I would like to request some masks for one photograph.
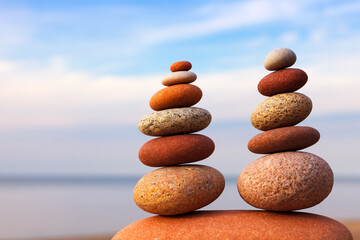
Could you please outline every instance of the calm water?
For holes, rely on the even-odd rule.
[[[100,178],[94,179],[88,178],[78,179],[74,178],[60,179],[37,179],[30,181],[18,180],[10,182],[0,178],[0,239],[17,239],[58,236],[85,235],[107,233],[114,233],[132,222],[152,215],[141,211],[132,201],[132,191],[137,179],[122,179]],[[305,210],[310,212],[328,216],[338,220],[345,220],[360,219],[360,180],[342,179],[337,179],[335,183],[333,190],[329,197],[317,206]],[[253,209],[240,198],[236,188],[236,182],[233,178],[228,180],[226,187],[222,195],[213,203],[203,209]]]

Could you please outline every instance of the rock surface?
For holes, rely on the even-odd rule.
[[[264,67],[268,70],[277,70],[292,66],[296,61],[296,54],[291,50],[287,48],[277,48],[273,50],[269,52],[269,53],[266,57],[264,63]]]
[[[144,134],[151,136],[164,136],[178,134],[191,133],[199,131],[204,129],[210,124],[211,120],[211,114],[206,110],[201,108],[189,107],[183,108],[176,108],[164,110],[152,113],[143,117],[139,122],[138,127],[140,131]]]
[[[339,240],[352,240],[351,232],[342,224],[330,218],[319,215],[299,212],[295,213],[280,213],[260,211],[232,210],[224,210],[222,211],[197,211],[192,213],[176,216],[155,216],[143,219],[133,223],[122,229],[114,236],[112,240],[146,240],[150,239],[167,240],[216,240],[228,239],[230,240],[241,239],[256,240],[254,239],[301,240],[322,240],[326,239]]]
[[[289,127],[278,128],[263,132],[255,136],[250,140],[248,144],[248,148],[251,152],[255,153],[264,154],[285,151],[291,151],[300,150],[308,147],[316,143],[320,138],[320,133],[315,129],[311,127],[299,126],[293,126]]]
[[[313,154],[304,152],[283,152],[264,156],[252,162],[240,173],[237,184],[239,193],[244,200],[251,205],[258,208],[273,211],[286,211],[297,210],[311,207],[316,205],[322,201],[328,196],[332,189],[334,179],[332,170],[325,160]]]
[[[154,94],[150,100],[149,104],[152,109],[158,111],[167,109],[172,108],[185,107],[189,107],[194,105],[200,101],[202,97],[202,92],[200,88],[194,85],[190,84],[178,84],[176,85],[170,86],[162,89]]]
[[[203,207],[209,204],[219,197],[225,186],[225,181],[223,175],[216,169],[203,165],[178,165],[158,169],[151,172],[142,177],[135,186],[133,197],[136,204],[145,211],[151,213],[163,215],[175,215],[190,212]]]
[[[258,85],[258,91],[263,95],[268,96],[272,96],[276,94],[288,92],[293,92],[299,89],[305,85],[308,79],[307,74],[303,70],[294,68],[287,68],[289,69],[284,69],[273,72],[262,78]]]
[[[254,127],[258,129],[263,131],[270,130],[276,128],[296,125],[305,119],[310,113],[312,109],[312,104],[311,99],[303,94],[299,93],[283,93],[272,96],[266,99],[256,107],[251,116],[251,122]]]
[[[193,82],[197,79],[197,75],[194,73],[190,71],[177,71],[179,72],[174,72],[167,75],[163,78],[162,83],[163,85],[167,86],[176,85],[174,84],[189,83]]]
[[[186,61],[179,61],[174,63],[170,66],[170,70],[173,72],[182,71],[187,71],[191,69],[192,68],[192,64],[190,62]]]
[[[210,156],[214,152],[215,146],[214,142],[208,137],[203,135],[197,134],[186,134],[182,135],[167,136],[154,139],[147,142],[140,148],[139,153],[139,158],[142,163],[148,166],[155,167],[174,165],[183,163],[187,163],[199,161],[204,159]]]

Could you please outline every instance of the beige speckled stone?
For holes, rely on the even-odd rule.
[[[294,213],[281,213],[262,211],[236,210],[216,210],[214,211],[198,211],[187,214],[175,216],[155,216],[143,219],[133,223],[124,228],[117,233],[112,240],[169,240],[238,240],[242,239],[251,240],[268,239],[295,240],[323,240],[327,239],[336,240],[349,240],[353,239],[350,231],[342,224],[333,219],[323,216],[314,214],[298,212]]]
[[[203,165],[178,165],[158,169],[151,172],[142,177],[135,186],[133,197],[136,204],[145,211],[156,214],[165,215],[175,215],[190,212],[203,207],[209,204],[219,197],[225,186],[225,181],[223,175],[216,169]]]
[[[292,66],[296,61],[296,55],[291,49],[285,48],[277,48],[269,52],[265,59],[264,63],[264,67],[268,70],[277,70]]]
[[[272,211],[286,211],[297,210],[311,207],[317,205],[327,197],[332,190],[333,182],[333,173],[330,167],[325,160],[313,154],[304,152],[283,152],[264,156],[250,163],[240,174],[238,180],[238,190],[241,196],[246,202],[255,207]]]
[[[182,108],[176,108],[159,111],[145,116],[139,121],[138,127],[141,132],[147,135],[152,136],[163,136],[177,134],[190,133],[199,131],[204,129],[210,124],[211,120],[211,114],[206,110],[201,108],[189,107]]]
[[[173,72],[165,76],[162,81],[162,84],[166,86],[169,86],[177,84],[185,83],[189,83],[193,82],[197,79],[197,75],[194,73],[190,71],[176,71],[178,72]]]
[[[272,96],[266,99],[256,107],[251,116],[251,122],[254,127],[260,130],[264,131],[276,128],[296,125],[305,119],[310,113],[312,109],[312,104],[311,99],[303,94],[299,93],[283,93]]]

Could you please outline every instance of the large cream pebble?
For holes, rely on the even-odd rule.
[[[264,156],[250,163],[240,174],[238,180],[238,190],[242,198],[249,204],[257,208],[273,211],[286,211],[297,210],[312,207],[323,201],[330,193],[332,189],[334,178],[332,170],[326,161],[319,157],[313,154],[305,152],[281,152]]]
[[[135,186],[133,195],[135,203],[142,209],[150,213],[165,215],[175,215],[190,212],[203,207],[209,204],[219,197],[225,186],[225,181],[223,175],[217,170],[211,167],[203,165],[179,165],[175,166],[171,166],[158,169],[151,172],[142,177]]]

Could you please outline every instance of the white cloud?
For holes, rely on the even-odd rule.
[[[198,9],[194,10],[194,13],[201,15],[201,19],[190,19],[184,23],[178,24],[171,24],[167,26],[150,29],[149,31],[144,34],[144,40],[148,43],[157,43],[171,40],[188,39],[215,33],[223,31],[251,25],[270,22],[281,19],[295,19],[301,10],[302,6],[299,2],[292,2],[279,0],[273,1],[255,0],[257,1],[246,1],[229,3],[211,4],[207,6],[203,6]]]
[[[26,62],[19,63],[9,62],[4,60],[0,61],[0,116],[0,125],[2,129],[28,127],[51,127],[71,125],[112,124],[135,124],[142,116],[153,112],[148,105],[148,101],[154,93],[164,87],[160,83],[162,75],[139,76],[92,76],[88,74],[69,70],[66,66],[66,61],[60,57],[54,57],[48,65]],[[347,54],[334,56],[330,54],[312,54],[312,59],[302,66],[295,64],[294,67],[302,68],[309,76],[309,82],[299,91],[307,95],[313,100],[314,106],[313,115],[333,114],[347,112],[360,112],[360,101],[357,101],[360,84],[356,70],[359,58],[355,51],[352,55]],[[257,67],[219,72],[198,73],[198,79],[194,84],[200,87],[203,91],[203,99],[196,106],[208,109],[212,114],[215,121],[233,121],[239,119],[248,119],[252,111],[265,97],[257,93],[257,82],[269,72],[264,70],[262,66]]]

